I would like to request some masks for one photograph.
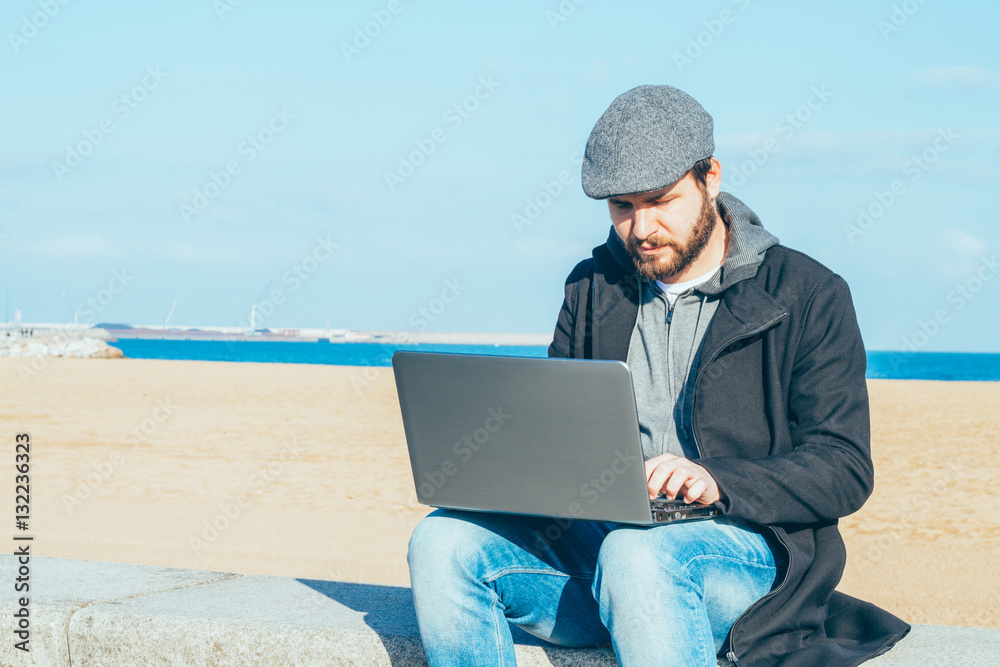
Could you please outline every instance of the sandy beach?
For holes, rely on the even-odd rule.
[[[406,544],[413,526],[430,510],[416,504],[391,368],[146,360],[61,359],[36,360],[0,358],[0,431],[12,466],[14,434],[27,430],[32,436],[31,523],[35,555],[236,572],[407,585]],[[850,560],[839,589],[880,605],[909,621],[1000,628],[1000,488],[1000,383],[870,380],[876,491],[862,511],[841,521]],[[8,507],[13,511],[13,474],[4,477]]]

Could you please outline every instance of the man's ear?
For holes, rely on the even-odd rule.
[[[706,175],[706,190],[710,199],[717,197],[721,189],[721,163],[713,156],[711,159],[711,167]]]

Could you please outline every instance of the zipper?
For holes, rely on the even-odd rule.
[[[775,529],[771,526],[761,526],[771,531],[775,538],[782,546],[786,552],[786,564],[784,576],[779,586],[755,602],[736,619],[731,627],[726,643],[727,647],[726,657],[737,667],[741,667],[733,648],[735,634],[738,624],[752,611],[764,603],[764,601],[780,592],[784,587],[788,579],[788,574],[791,569],[791,553],[786,544]]]
[[[705,369],[716,359],[721,352],[740,339],[749,337],[768,329],[778,322],[787,317],[788,312],[783,312],[776,317],[756,328],[733,337],[715,351],[710,358],[707,363],[700,365],[692,391],[691,404],[691,427],[692,439],[699,457],[704,457],[697,437],[696,416],[695,412],[697,393],[697,385],[701,378]],[[791,569],[791,552],[776,530],[770,526],[761,526],[770,530],[776,539],[786,551],[786,559],[785,575],[778,587],[755,602],[736,619],[731,627],[724,645],[727,659],[731,661],[735,667],[741,667],[733,648],[735,632],[740,622],[753,610],[769,598],[775,595],[782,590],[788,580],[788,573]]]
[[[691,410],[691,421],[692,439],[695,445],[696,450],[700,459],[703,455],[698,440],[695,419],[695,410],[697,394],[697,385],[704,373],[706,368],[717,358],[720,352],[726,349],[735,342],[741,339],[755,335],[769,328],[787,316],[788,312],[782,312],[781,314],[764,324],[756,328],[733,337],[715,351],[706,363],[700,364],[692,391]]]
[[[670,344],[671,333],[668,325],[665,347],[665,354],[667,366],[666,372],[668,385],[668,393],[672,399],[674,398],[673,385],[672,359],[671,355]],[[665,317],[665,324],[670,325],[672,318],[672,314],[676,303],[676,299],[672,302],[666,296],[662,289],[654,283],[650,283],[650,288],[651,292],[661,292],[669,305]],[[664,451],[665,443],[668,438],[667,433],[664,433],[661,438],[659,449],[661,455]],[[642,279],[637,277],[637,285],[639,292],[639,299],[643,298]]]
[[[672,353],[670,345],[672,330],[670,324],[672,320],[672,314],[676,300],[672,304],[664,293],[664,297],[668,303],[668,310],[666,311],[665,322],[667,326],[666,337],[666,347],[665,354],[668,391],[671,401],[676,400],[673,384],[673,372]],[[669,439],[669,434],[664,429],[658,453],[663,454],[665,450],[666,443]]]

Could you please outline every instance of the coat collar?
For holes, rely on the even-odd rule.
[[[613,239],[594,249],[595,271],[591,289],[594,327],[592,333],[593,357],[599,359],[615,359],[626,362],[632,330],[638,314],[639,300],[639,283],[635,275],[626,271],[612,251]],[[766,329],[788,312],[787,307],[762,288],[757,279],[762,272],[758,270],[753,277],[738,281],[722,291],[720,301],[702,343],[702,359],[710,359],[735,339],[758,329]],[[765,268],[771,253],[765,252],[763,261],[759,269]]]
[[[716,200],[717,209],[727,229],[728,239],[725,255],[722,261],[722,270],[694,289],[704,294],[719,294],[733,285],[754,275],[767,249],[779,243],[779,239],[764,228],[758,216],[739,199],[727,192],[720,192]],[[611,225],[605,245],[624,272],[641,282],[647,280],[639,275],[633,259],[615,230]]]
[[[752,332],[766,330],[788,314],[788,308],[766,291],[753,279],[747,279],[736,283],[722,293],[722,297],[702,342],[704,364],[737,339]]]
[[[765,326],[788,310],[762,288],[754,278],[766,260],[768,249],[779,243],[778,238],[765,230],[759,218],[740,200],[728,193],[721,192],[717,200],[720,212],[729,230],[729,241],[722,271],[697,289],[703,293],[721,295],[719,306],[706,333],[703,345],[710,359],[718,347],[739,336]],[[605,243],[593,249],[595,272],[591,296],[595,326],[591,333],[593,357],[625,361],[633,327],[638,313],[641,278],[628,251],[612,225]]]

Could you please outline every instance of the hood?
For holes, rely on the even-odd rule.
[[[715,273],[710,279],[693,289],[705,294],[719,294],[734,284],[755,275],[767,249],[779,243],[779,239],[765,229],[757,215],[739,199],[727,192],[720,192],[716,200],[719,211],[729,231],[729,240],[721,270]],[[612,225],[606,245],[611,254],[627,273],[641,282],[648,282],[638,274],[630,254]]]

